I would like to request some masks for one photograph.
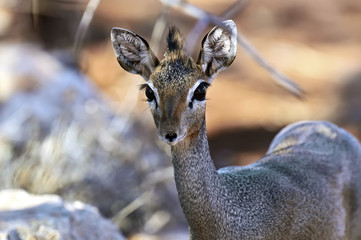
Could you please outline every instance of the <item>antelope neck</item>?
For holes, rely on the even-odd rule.
[[[226,190],[215,167],[210,155],[206,131],[205,120],[199,133],[193,140],[187,142],[183,141],[172,147],[172,159],[174,170],[176,185],[180,202],[190,226],[197,226],[197,231],[206,231],[207,225],[226,225],[226,220],[219,215],[221,210],[227,211],[227,209],[219,209],[227,206],[225,196],[227,196]]]

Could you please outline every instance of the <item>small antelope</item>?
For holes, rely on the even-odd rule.
[[[206,92],[217,74],[232,63],[236,55],[237,40],[236,42],[237,28],[232,20],[224,21],[227,30],[217,27],[213,28],[203,39],[198,61],[194,62],[183,50],[183,41],[178,29],[171,27],[167,39],[168,47],[163,60],[159,61],[143,38],[128,30],[120,28],[112,28],[111,39],[118,62],[126,71],[140,75],[147,81],[140,89],[144,89],[160,138],[171,146],[172,160],[179,199],[190,228],[191,239],[217,240],[262,239],[280,240],[285,239],[296,240],[315,239],[320,240],[361,239],[361,148],[357,140],[345,131],[328,122],[303,122],[291,125],[282,130],[274,139],[266,155],[256,162],[244,167],[239,166],[222,168],[217,171],[210,155],[206,132],[205,112],[206,106]]]

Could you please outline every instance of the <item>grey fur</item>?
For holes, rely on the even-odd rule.
[[[256,162],[245,167],[227,167],[217,171],[210,156],[206,132],[204,100],[189,102],[196,87],[202,81],[210,83],[218,72],[231,64],[236,54],[235,38],[236,28],[232,20],[226,23],[233,31],[223,31],[216,27],[208,33],[204,39],[199,60],[197,64],[183,53],[181,49],[169,51],[159,64],[155,61],[151,51],[144,39],[127,30],[113,31],[112,36],[115,52],[121,65],[125,70],[142,75],[156,94],[156,99],[149,103],[160,138],[171,145],[175,178],[180,202],[190,226],[191,239],[210,240],[261,239],[278,240],[287,239],[298,240],[316,239],[320,240],[347,239],[354,240],[361,239],[361,147],[357,140],[347,132],[328,122],[303,122],[294,124],[281,131],[274,139],[266,155]],[[136,56],[129,55],[134,39],[143,44],[139,51],[133,51]],[[128,59],[138,58],[145,55],[148,62],[136,61],[135,65],[123,63]],[[176,39],[181,35],[175,30],[170,33]],[[172,140],[166,139],[167,134],[177,134]],[[118,34],[126,34],[126,37],[118,37]],[[130,46],[126,49],[122,49],[118,46]],[[173,44],[174,49],[182,44]],[[148,69],[155,69],[149,75]],[[181,39],[176,40],[181,43]]]
[[[245,167],[227,167],[216,171],[209,153],[206,134],[204,126],[197,140],[187,152],[177,150],[181,143],[172,147],[173,161],[179,198],[183,209],[191,228],[192,239],[270,239],[274,240],[289,239],[295,240],[316,239],[361,239],[361,189],[359,185],[361,181],[361,148],[356,139],[347,132],[328,122],[300,122],[292,125],[283,130],[273,141],[267,155],[255,163]]]

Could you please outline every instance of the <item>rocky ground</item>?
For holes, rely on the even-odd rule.
[[[84,240],[82,239],[97,240],[101,239],[108,240],[123,240],[125,239],[119,232],[116,226],[109,221],[102,218],[97,209],[91,206],[78,201],[76,202],[65,202],[59,196],[53,195],[44,195],[38,196],[29,194],[22,190],[10,189],[12,190],[4,190],[0,191],[0,239],[17,240],[37,239],[38,240],[58,240],[65,239]]]

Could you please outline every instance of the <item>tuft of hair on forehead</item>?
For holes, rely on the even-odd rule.
[[[169,31],[167,39],[168,49],[166,53],[166,55],[171,57],[172,60],[177,59],[183,59],[184,57],[184,48],[183,50],[184,43],[183,38],[179,30],[176,26],[175,27],[174,25],[169,28]]]
[[[176,26],[175,27],[174,25],[169,28],[168,38],[167,36],[168,50],[169,52],[178,51],[183,51],[183,38],[179,30]]]

